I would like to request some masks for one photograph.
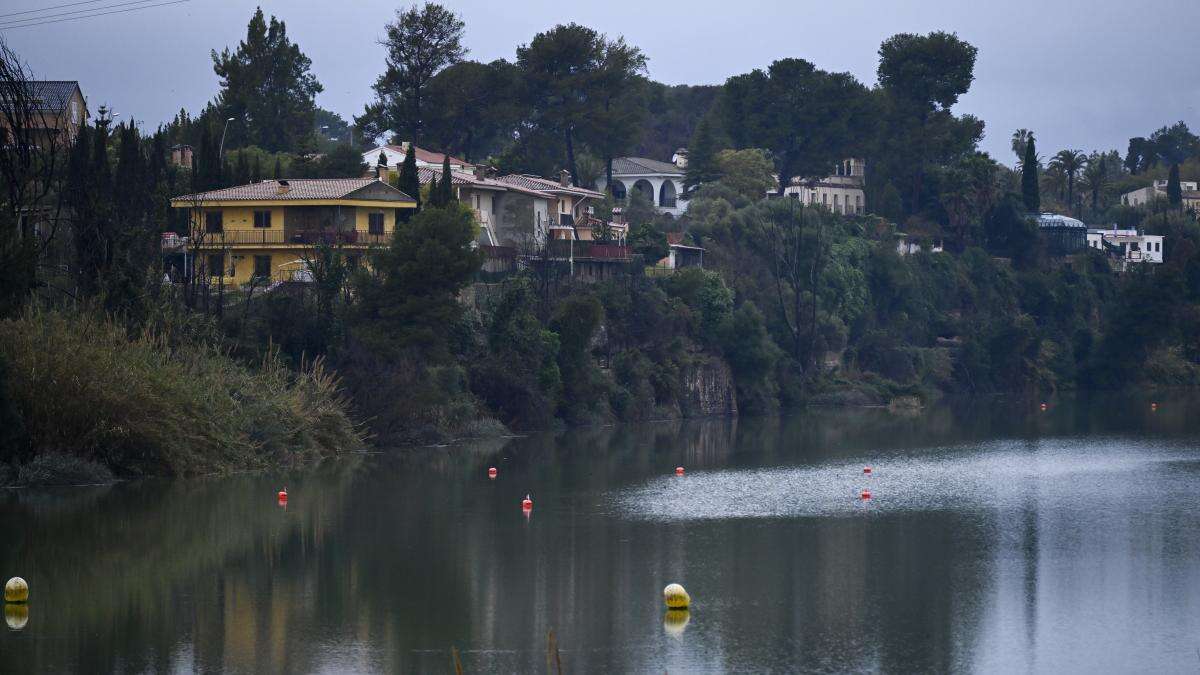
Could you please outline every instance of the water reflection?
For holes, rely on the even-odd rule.
[[[1068,670],[1177,670],[1194,666],[1200,585],[1193,563],[1200,551],[1200,453],[1189,422],[1200,409],[1189,397],[1170,397],[1153,413],[1144,402],[1115,399],[1057,402],[1042,414],[1035,403],[951,405],[902,419],[880,411],[825,410],[787,419],[711,420],[586,430],[433,450],[376,454],[302,473],[184,482],[154,481],[83,490],[0,492],[0,576],[25,575],[34,597],[23,629],[0,632],[3,661],[33,670],[327,672],[445,672],[455,646],[467,672],[542,672],[551,629],[568,672]],[[694,597],[691,613],[663,612],[661,588],[677,580]],[[537,507],[526,519],[519,502],[531,492]],[[280,509],[275,492],[288,484],[288,507]],[[856,498],[863,485],[874,492],[869,504]]]

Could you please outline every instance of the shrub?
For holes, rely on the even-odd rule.
[[[217,349],[186,338],[148,331],[130,338],[121,325],[89,313],[67,314],[55,310],[30,309],[21,317],[0,322],[0,354],[8,364],[7,391],[23,422],[24,441],[0,459],[23,464],[47,453],[63,453],[105,466],[117,475],[167,475],[211,473],[311,460],[358,448],[362,439],[349,418],[335,379],[317,362],[296,372],[286,368],[271,354],[256,368],[249,368]]]

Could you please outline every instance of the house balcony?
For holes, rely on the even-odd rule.
[[[283,229],[231,230],[198,234],[193,240],[199,248],[262,247],[267,246],[294,247],[309,247],[322,245],[337,246],[357,246],[362,247],[386,245],[390,241],[391,233],[377,234],[362,230],[295,230]]]

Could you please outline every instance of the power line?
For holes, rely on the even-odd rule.
[[[30,23],[24,23],[17,25],[0,25],[0,30],[23,28],[49,24],[53,24],[76,20],[123,13],[164,6],[182,4],[191,0],[174,0],[170,2],[163,2],[155,4],[84,15],[64,18],[52,19]]]
[[[153,2],[153,0],[133,0],[111,5],[74,10],[58,13],[5,21],[0,21],[0,24],[16,24],[53,18],[87,13],[133,5],[138,5]],[[103,1],[112,1],[110,0],[100,0]]]
[[[83,0],[83,1],[64,4],[37,9],[27,10],[4,14],[0,14],[0,18],[4,18],[12,16],[34,13],[51,10],[88,4],[93,4],[106,1],[107,0]],[[37,17],[32,17],[32,19]]]

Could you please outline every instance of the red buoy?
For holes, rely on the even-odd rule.
[[[684,467],[680,466],[675,468],[675,473],[678,477],[684,475],[685,471]]]
[[[288,494],[285,486],[283,490],[279,491],[277,496],[280,503],[286,503],[288,499]]]
[[[489,477],[493,479],[497,477],[498,473],[497,469],[494,467],[489,467],[487,473]]]
[[[868,466],[865,466],[863,470],[863,474],[868,475],[872,474],[872,467]]]
[[[527,511],[533,509],[533,503],[530,495],[527,495],[522,501],[521,505],[522,509]]]
[[[1158,404],[1155,402],[1154,401],[1151,405],[1151,409],[1153,410],[1157,410],[1158,408]]]
[[[1042,403],[1040,405],[1040,409],[1043,411],[1045,411],[1049,408],[1048,407],[1046,403]]]
[[[861,493],[861,500],[869,500],[872,498],[871,491],[864,489]]]

